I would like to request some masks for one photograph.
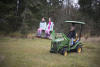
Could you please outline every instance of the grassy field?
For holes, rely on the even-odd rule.
[[[32,39],[18,39],[6,37],[7,38],[0,38],[0,67],[100,67],[100,46],[99,42],[84,42],[85,44],[83,50],[83,52],[79,54],[77,53],[69,53],[68,56],[65,57],[65,56],[58,54],[53,54],[49,53],[50,47],[50,40],[40,39],[36,38]]]

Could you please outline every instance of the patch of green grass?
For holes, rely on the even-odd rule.
[[[0,38],[0,67],[100,67],[99,61],[100,62],[99,58],[100,58],[99,56],[100,54],[99,55],[100,49],[99,51],[100,47],[99,44],[94,44],[96,45],[89,43],[87,43],[83,49],[83,52],[79,54],[74,52],[75,53],[69,53],[66,57],[60,54],[54,54],[49,52],[50,48],[50,42],[51,44],[50,40],[40,39],[36,38],[29,40],[31,39],[23,39],[7,38]]]

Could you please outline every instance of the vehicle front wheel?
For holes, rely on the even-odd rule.
[[[68,55],[67,50],[65,48],[63,51],[63,55],[66,56]]]

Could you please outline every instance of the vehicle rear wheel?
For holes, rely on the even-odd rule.
[[[81,53],[82,51],[82,47],[83,46],[79,45],[77,47],[77,53]]]

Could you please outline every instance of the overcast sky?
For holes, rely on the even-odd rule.
[[[73,0],[74,3],[78,3],[78,0]]]
[[[74,3],[78,3],[78,0],[68,0]],[[67,0],[64,0],[64,2],[65,4]]]
[[[74,7],[77,3],[78,8],[79,7],[78,2],[78,0],[68,0],[72,3],[70,4],[73,4]],[[65,8],[67,4],[67,0],[64,0],[63,4],[65,5]]]

